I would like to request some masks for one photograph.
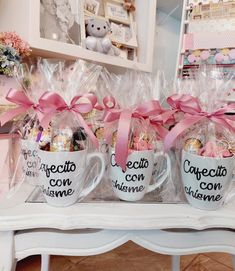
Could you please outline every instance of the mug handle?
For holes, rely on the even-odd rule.
[[[86,164],[89,164],[92,159],[95,158],[95,157],[99,159],[101,163],[101,170],[99,174],[93,179],[92,180],[88,186],[83,190],[79,196],[80,199],[86,197],[92,190],[96,188],[96,187],[100,182],[102,179],[105,172],[106,163],[105,162],[105,158],[103,154],[102,153],[94,152],[96,153],[91,153],[87,155],[87,159]]]
[[[158,157],[164,156],[166,160],[167,164],[166,170],[164,174],[159,178],[157,182],[153,184],[148,186],[146,194],[147,193],[152,192],[154,190],[159,187],[166,181],[168,176],[170,175],[171,165],[171,161],[169,155],[166,153],[160,152],[158,152],[154,154],[154,161],[156,161]]]

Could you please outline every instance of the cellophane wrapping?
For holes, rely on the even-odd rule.
[[[177,142],[177,149],[183,149],[188,152],[207,157],[215,157],[222,158],[229,157],[234,154],[235,142],[235,134],[229,127],[215,121],[211,118],[206,118],[201,121],[196,123],[184,132]],[[179,93],[189,94],[197,98],[202,112],[207,112],[208,114],[212,114],[220,109],[225,107],[228,103],[225,99],[227,92],[233,88],[234,76],[230,73],[224,73],[222,69],[214,67],[202,66],[192,80],[192,78],[179,80],[179,87],[180,85]],[[234,122],[231,117],[230,123],[230,127],[234,127]]]
[[[81,60],[75,61],[63,61],[39,58],[31,64],[23,64],[19,66],[15,72],[15,76],[17,80],[21,85],[23,93],[34,105],[16,119],[12,132],[19,135],[19,145],[20,149],[18,154],[14,153],[15,169],[14,173],[11,178],[10,183],[11,188],[16,191],[13,187],[17,184],[17,190],[24,181],[34,186],[39,185],[38,180],[38,148],[42,150],[53,152],[68,151],[72,152],[86,149],[95,150],[85,131],[80,122],[73,113],[66,111],[54,114],[47,126],[43,127],[40,122],[39,117],[41,109],[37,110],[36,106],[45,92],[56,93],[61,96],[64,101],[69,105],[74,96],[82,96],[96,89],[96,84],[100,73],[101,67]],[[95,175],[97,170],[94,164],[89,173]]]
[[[162,93],[162,87],[166,88],[166,83],[163,72],[159,72],[156,76],[144,72],[129,70],[125,73],[117,76],[105,70],[101,75],[103,86],[100,91],[105,90],[101,96],[102,98],[105,97],[105,93],[115,99],[110,101],[112,106],[103,110],[105,111],[104,120],[105,120],[110,108],[115,111],[128,109],[129,110],[133,110],[140,105],[145,104],[155,99],[160,99],[157,103],[162,110],[161,113],[165,110],[160,105],[165,103],[166,98],[166,94]],[[142,117],[133,117],[130,124],[130,128],[128,138],[128,154],[132,153],[134,151],[153,150],[156,152],[163,152],[163,145],[161,137],[149,120]],[[117,141],[117,137],[119,121],[118,119],[110,122],[103,121],[103,125],[105,129],[100,132],[104,135],[106,142],[105,150],[115,149]],[[165,197],[168,202],[167,194],[175,193],[175,189],[170,174],[167,179],[161,187],[152,192],[145,195],[143,201],[162,201]],[[118,199],[112,191],[110,178],[106,178],[104,181],[95,192],[97,198],[104,200]],[[159,159],[155,166],[154,172],[152,178],[152,182],[156,182],[156,176],[163,174],[166,170],[166,163],[165,159]],[[110,160],[108,159],[107,169],[108,169]],[[172,195],[169,200],[170,202],[172,199]]]
[[[231,157],[235,155],[235,148],[234,117],[229,112],[225,113],[228,125],[218,119],[216,111],[217,112],[226,108],[228,103],[225,99],[227,93],[233,88],[234,80],[234,76],[230,73],[226,73],[221,69],[215,67],[201,66],[197,72],[198,73],[193,73],[187,78],[178,79],[176,86],[177,92],[180,95],[174,99],[182,99],[182,95],[191,95],[195,101],[193,111],[196,108],[197,113],[192,113],[191,109],[189,104],[186,104],[186,109],[184,108],[183,112],[176,113],[176,118],[178,122],[181,122],[191,114],[197,117],[205,113],[208,116],[185,129],[176,139],[174,148],[171,148],[170,152],[175,153],[175,158],[177,162],[177,170],[179,171],[181,162],[182,152],[183,151],[199,156],[220,159]],[[181,182],[177,177],[176,181],[179,186]],[[215,117],[211,117],[212,114]]]

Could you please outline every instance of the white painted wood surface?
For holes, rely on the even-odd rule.
[[[49,255],[85,256],[96,255],[107,252],[129,241],[131,241],[149,250],[163,254],[174,255],[172,258],[172,271],[180,271],[180,255],[192,254],[202,252],[225,252],[235,254],[235,236],[234,231],[223,229],[214,229],[201,231],[187,230],[173,230],[169,231],[161,230],[91,230],[93,229],[82,230],[62,231],[50,229],[37,229],[33,230],[26,230],[16,232],[13,239],[9,232],[1,236],[0,239],[2,245],[0,248],[0,255],[3,255],[0,264],[0,268],[6,271],[12,271],[14,267],[14,261],[22,259],[31,255],[42,254],[42,262],[41,271],[49,271]]]
[[[24,203],[32,191],[33,187],[25,183],[18,189],[16,194],[9,198],[3,198],[0,202],[0,231],[4,231],[24,229],[43,228],[52,228],[64,230],[91,228],[111,229],[120,230],[133,230],[181,228],[189,228],[199,230],[218,227],[235,229],[235,201],[231,200],[229,204],[216,211],[206,211],[193,208],[187,204],[159,204],[161,203],[152,204],[116,202],[103,202],[79,203],[69,207],[63,208],[58,208],[52,207],[44,203]]]
[[[204,211],[193,208],[186,204],[149,204],[116,202],[90,203],[79,203],[70,207],[62,208],[51,207],[44,203],[24,203],[34,188],[25,183],[20,187],[0,200],[0,270],[9,271],[14,271],[15,261],[36,254],[42,254],[42,264],[41,271],[49,271],[49,255],[63,255],[84,256],[100,254],[111,250],[131,240],[141,246],[152,251],[164,254],[174,255],[172,262],[172,271],[178,271],[180,262],[178,256],[202,252],[224,252],[235,254],[235,230],[235,201],[217,211]],[[214,229],[219,227],[222,229]],[[202,231],[197,230],[207,229]]]
[[[0,232],[0,271],[11,271],[14,269],[15,257],[14,237],[14,233],[11,231],[6,231],[4,232]]]
[[[85,230],[61,231],[49,229],[37,229],[33,230],[21,231],[15,234],[15,238],[14,242],[15,246],[15,254],[17,259],[19,260],[32,255],[40,254],[44,255],[49,254],[56,255],[79,256],[88,256],[101,254],[116,248],[129,241],[131,241],[149,250],[163,254],[174,255],[187,255],[202,252],[210,252],[221,251],[233,254],[235,254],[235,234],[232,230],[218,229],[199,231],[193,231],[185,230],[175,231],[155,230],[133,231],[119,230],[99,230],[95,231],[89,230]]]

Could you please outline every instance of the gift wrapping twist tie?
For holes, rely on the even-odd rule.
[[[82,115],[88,113],[92,111],[98,99],[93,94],[89,94],[81,96],[76,96],[72,99],[70,104],[68,105],[64,100],[58,93],[48,91],[43,94],[39,100],[39,103],[44,113],[44,115],[41,121],[41,126],[44,128],[48,127],[51,120],[54,115],[59,112],[68,111],[74,113],[77,118],[87,134],[95,146],[98,147],[98,141],[92,131],[87,124]]]
[[[129,134],[131,125],[131,121],[133,118],[142,119],[147,119],[153,116],[159,112],[159,102],[152,100],[153,101],[146,102],[132,109],[109,108],[106,111],[104,122],[109,123],[116,121],[118,121],[117,139],[115,149],[115,159],[117,164],[125,171],[128,154],[128,149],[129,151],[128,144]]]
[[[19,106],[17,107],[9,110],[1,115],[0,120],[1,127],[2,126],[6,123],[11,120],[15,117],[21,114],[25,113],[31,109],[35,111],[37,115],[39,120],[41,120],[43,113],[40,104],[36,104],[29,99],[23,91],[15,89],[10,89],[7,94],[6,96],[6,100]]]
[[[226,114],[235,111],[235,104],[226,105],[223,107],[211,113],[202,111],[198,99],[189,95],[174,95],[168,98],[169,103],[177,107],[177,109],[185,114],[183,119],[169,132],[165,138],[164,143],[164,148],[166,152],[173,146],[176,139],[186,130],[195,124],[203,120],[204,119],[208,119],[213,122],[231,131],[235,132],[235,125],[234,127],[235,119],[235,115],[228,115]],[[184,97],[187,96],[187,99]]]

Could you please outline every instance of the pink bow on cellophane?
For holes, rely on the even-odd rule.
[[[211,113],[203,111],[200,106],[198,99],[189,95],[177,95],[177,94],[168,98],[169,104],[173,105],[173,109],[177,110],[184,113],[183,119],[169,132],[165,138],[164,143],[164,147],[165,151],[169,150],[173,146],[176,139],[186,130],[195,124],[207,118],[207,119],[228,129],[231,131],[235,132],[235,115],[229,115],[227,114],[235,110],[235,104],[227,105]]]
[[[129,134],[130,132],[131,122],[133,118],[140,119],[146,119],[150,120],[156,130],[162,134],[166,134],[165,128],[160,129],[159,122],[163,120],[164,118],[158,120],[153,118],[164,112],[160,105],[158,101],[153,100],[139,105],[133,108],[127,109],[122,109],[119,107],[114,108],[116,104],[114,98],[110,100],[114,103],[112,107],[106,109],[104,120],[108,124],[113,122],[118,121],[117,138],[115,149],[116,162],[124,171],[126,168],[126,163],[129,149],[128,144]]]
[[[12,103],[17,105],[17,107],[9,110],[1,115],[0,120],[1,126],[2,126],[9,121],[13,119],[17,116],[21,114],[25,113],[32,109],[33,110],[35,111],[37,115],[39,120],[41,120],[43,116],[43,112],[41,107],[39,103],[35,103],[30,100],[23,91],[15,89],[10,89],[6,96],[6,99]]]
[[[73,113],[77,118],[87,134],[95,146],[98,147],[98,141],[90,128],[87,124],[82,115],[91,112],[97,103],[97,99],[95,95],[91,94],[80,96],[75,96],[71,101],[69,105],[65,102],[63,98],[57,93],[53,92],[46,92],[40,97],[39,102],[40,106],[45,113],[40,122],[43,128],[48,126],[52,118],[56,113],[66,111]]]

